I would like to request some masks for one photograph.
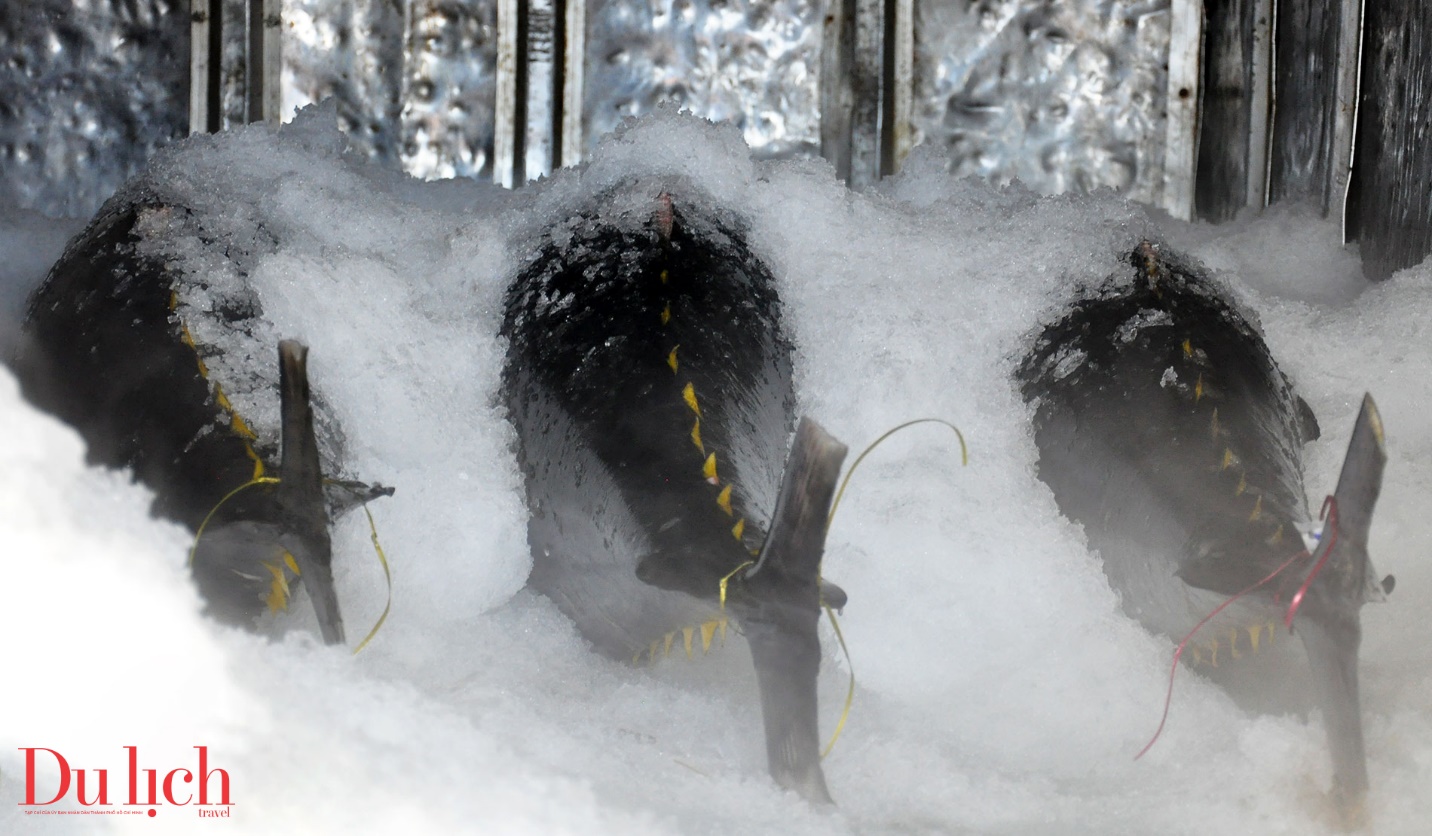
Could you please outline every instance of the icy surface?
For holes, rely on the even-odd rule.
[[[202,825],[243,833],[468,832],[643,832],[1316,833],[1331,830],[1324,731],[1317,717],[1246,714],[1198,675],[1181,673],[1168,729],[1148,757],[1132,760],[1158,722],[1172,649],[1121,615],[1096,561],[1036,478],[1029,415],[1009,377],[1037,327],[1083,282],[1100,282],[1143,235],[1154,235],[1206,262],[1260,320],[1274,354],[1319,416],[1324,434],[1305,456],[1314,500],[1331,489],[1363,390],[1379,399],[1391,456],[1371,543],[1376,568],[1399,577],[1390,603],[1364,609],[1363,698],[1376,833],[1422,833],[1432,807],[1432,648],[1424,637],[1432,526],[1424,509],[1432,484],[1432,265],[1364,290],[1333,225],[1288,211],[1221,228],[1176,225],[1125,202],[1069,196],[1046,198],[950,179],[935,156],[916,154],[901,177],[865,194],[847,192],[822,161],[754,163],[737,132],[662,111],[605,142],[589,165],[512,195],[465,183],[422,184],[369,167],[317,119],[187,141],[159,159],[154,182],[200,212],[211,247],[178,223],[153,251],[212,281],[214,299],[243,285],[263,301],[265,337],[296,336],[311,345],[310,371],[345,435],[346,469],[399,490],[372,508],[393,569],[393,614],[361,655],[321,646],[303,600],[269,640],[209,625],[185,576],[186,534],[146,518],[147,495],[118,474],[84,469],[78,438],[22,403],[10,374],[0,369],[0,528],[7,566],[0,609],[0,833],[41,829],[22,814],[23,747],[49,747],[123,785],[127,745],[138,745],[143,767],[193,766],[193,745],[233,775],[232,819]],[[934,415],[958,424],[971,444],[970,466],[960,469],[954,435],[933,424],[906,431],[869,456],[832,526],[824,573],[851,594],[842,624],[857,675],[856,699],[843,735],[824,765],[837,808],[814,810],[768,780],[754,675],[739,637],[694,664],[680,657],[635,670],[591,654],[551,603],[522,589],[529,562],[519,478],[495,392],[504,349],[496,338],[504,280],[532,253],[536,238],[592,196],[619,186],[615,208],[634,207],[661,188],[736,211],[751,225],[753,249],[769,259],[787,304],[803,409],[857,449],[900,421]],[[360,634],[382,611],[386,588],[360,515],[349,515],[334,534],[337,587],[351,634]],[[46,832],[193,832],[195,808],[162,806],[156,816],[74,816],[44,821]],[[823,734],[835,727],[847,681],[830,633],[821,687]],[[29,256],[10,215],[0,214],[1,265]],[[227,373],[265,376],[266,350]],[[11,286],[40,280],[37,269],[12,273]],[[203,295],[184,300],[202,328]],[[256,385],[248,409],[265,411]]]

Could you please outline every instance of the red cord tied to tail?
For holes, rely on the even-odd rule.
[[[1315,578],[1324,567],[1336,543],[1338,534],[1337,521],[1337,505],[1335,497],[1329,496],[1325,498],[1321,513],[1321,517],[1325,522],[1321,535],[1321,542],[1318,548],[1318,558],[1309,574],[1292,598],[1284,619],[1285,626],[1291,629],[1295,615],[1307,591]]]
[[[1288,558],[1268,575],[1224,601],[1195,625],[1177,646],[1173,659],[1163,712],[1156,732],[1134,759],[1139,759],[1151,749],[1160,736],[1168,716],[1175,679],[1181,657],[1187,646],[1198,631],[1233,603],[1276,578],[1296,562],[1312,555],[1305,549]],[[1294,617],[1314,579],[1325,565],[1337,539],[1337,506],[1335,497],[1329,495],[1324,501],[1321,517],[1325,522],[1321,535],[1321,541],[1316,551],[1318,558],[1313,567],[1291,600],[1284,619],[1285,625],[1291,629]]]

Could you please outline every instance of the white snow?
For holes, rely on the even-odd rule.
[[[737,131],[663,111],[608,139],[588,165],[513,194],[474,184],[411,181],[346,154],[329,112],[312,109],[276,134],[261,126],[182,142],[155,163],[156,188],[198,210],[207,245],[190,219],[150,216],[169,231],[152,250],[205,282],[183,301],[200,344],[241,346],[206,317],[212,305],[252,287],[265,308],[264,340],[292,335],[310,345],[310,371],[345,439],[347,475],[397,486],[397,495],[371,505],[394,575],[388,623],[362,654],[321,646],[304,599],[265,638],[210,625],[185,575],[187,533],[147,517],[148,494],[119,474],[85,468],[78,437],[25,405],[9,372],[0,368],[0,672],[0,833],[43,829],[22,810],[24,747],[47,747],[123,786],[127,746],[138,746],[143,767],[193,768],[195,745],[232,776],[232,818],[198,823],[194,807],[160,806],[157,816],[45,816],[43,832],[193,832],[204,826],[245,833],[531,832],[614,833],[1318,833],[1332,829],[1324,732],[1317,716],[1249,714],[1191,671],[1180,674],[1168,729],[1144,760],[1132,760],[1157,725],[1173,649],[1123,616],[1078,528],[1064,520],[1035,474],[1030,414],[1009,378],[1033,334],[1081,282],[1101,281],[1146,234],[1204,261],[1260,319],[1273,352],[1320,418],[1324,436],[1306,451],[1311,499],[1331,490],[1364,389],[1378,398],[1391,456],[1371,543],[1376,568],[1399,578],[1389,603],[1364,609],[1363,698],[1376,833],[1421,833],[1432,814],[1432,649],[1422,617],[1432,588],[1432,422],[1432,264],[1366,287],[1333,222],[1281,208],[1223,227],[1181,224],[1111,197],[1042,197],[949,178],[934,157],[916,153],[903,174],[864,194],[848,191],[822,162],[753,162]],[[824,766],[837,808],[816,810],[769,782],[754,675],[739,637],[707,656],[632,669],[595,656],[550,602],[526,590],[525,506],[496,387],[504,349],[497,337],[504,283],[534,250],[537,235],[613,187],[617,211],[666,190],[738,213],[778,278],[797,352],[801,408],[858,450],[892,425],[927,415],[957,423],[971,446],[967,468],[948,429],[926,424],[893,437],[862,465],[831,529],[824,573],[851,594],[843,619],[858,689],[845,731]],[[387,592],[361,513],[335,531],[335,573],[351,646],[381,613]],[[0,213],[5,331],[60,246],[32,217]],[[240,408],[270,421],[272,356],[235,354],[232,378],[253,377]],[[829,632],[821,687],[823,735],[833,730],[848,683]]]

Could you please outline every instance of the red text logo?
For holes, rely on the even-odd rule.
[[[156,815],[155,808],[165,805],[179,807],[195,805],[200,817],[229,817],[232,804],[230,778],[227,770],[210,766],[208,746],[195,746],[197,757],[192,769],[186,766],[169,769],[141,768],[138,746],[126,746],[127,766],[123,777],[112,782],[109,768],[82,768],[74,765],[59,751],[42,747],[21,747],[25,760],[24,807],[35,808],[26,813],[87,812],[91,813]],[[80,806],[80,812],[46,809],[70,799]],[[148,807],[147,813],[133,808]]]

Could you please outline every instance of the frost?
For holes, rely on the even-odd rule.
[[[1010,378],[1032,335],[1086,285],[1126,271],[1125,255],[1145,236],[1206,261],[1259,317],[1271,349],[1319,416],[1323,437],[1306,451],[1310,493],[1331,491],[1364,387],[1377,396],[1393,453],[1371,538],[1375,564],[1401,581],[1386,606],[1366,609],[1362,657],[1373,819],[1379,832],[1419,833],[1432,815],[1432,658],[1419,590],[1432,589],[1432,528],[1425,511],[1432,481],[1432,268],[1424,266],[1363,291],[1335,223],[1274,213],[1229,228],[1178,225],[1106,196],[1045,198],[954,180],[929,160],[867,193],[850,193],[821,162],[754,163],[733,130],[662,112],[603,144],[588,165],[511,195],[479,184],[414,182],[343,153],[343,137],[314,118],[274,133],[261,126],[174,143],[149,178],[164,197],[194,209],[148,247],[191,277],[183,305],[216,367],[258,422],[274,422],[272,340],[286,335],[308,342],[313,380],[343,436],[346,469],[398,489],[372,508],[393,572],[393,610],[377,640],[359,656],[320,646],[302,600],[275,643],[217,629],[201,618],[184,573],[187,537],[144,516],[147,498],[122,475],[84,469],[76,439],[26,407],[0,372],[0,517],[9,565],[0,603],[0,716],[24,719],[0,730],[0,832],[22,832],[19,746],[75,745],[123,770],[122,745],[210,746],[242,790],[228,832],[1005,832],[1322,832],[1329,827],[1314,796],[1328,781],[1324,731],[1314,717],[1247,714],[1193,673],[1180,675],[1170,724],[1151,755],[1133,763],[1162,705],[1171,649],[1122,616],[1093,556],[1036,478],[1029,415]],[[637,229],[660,191],[739,220],[778,278],[796,351],[800,407],[858,451],[884,431],[908,419],[937,415],[960,426],[971,446],[967,468],[949,431],[928,424],[896,435],[861,465],[832,525],[823,573],[851,595],[841,625],[859,678],[847,727],[824,766],[838,808],[816,812],[769,782],[754,677],[739,636],[694,664],[681,657],[638,670],[594,656],[552,604],[527,592],[526,508],[496,388],[505,348],[497,333],[505,283],[545,235],[570,241],[574,210],[599,204],[603,221]],[[335,530],[336,583],[350,632],[364,630],[381,612],[387,591],[360,514]],[[823,735],[836,726],[848,681],[831,633],[820,686]],[[222,328],[224,306],[258,303],[264,316],[245,334]],[[188,814],[167,809],[157,818],[102,823],[136,833]],[[0,264],[19,263],[27,238],[0,236]],[[1071,351],[1057,362],[1066,375],[1088,358]]]

